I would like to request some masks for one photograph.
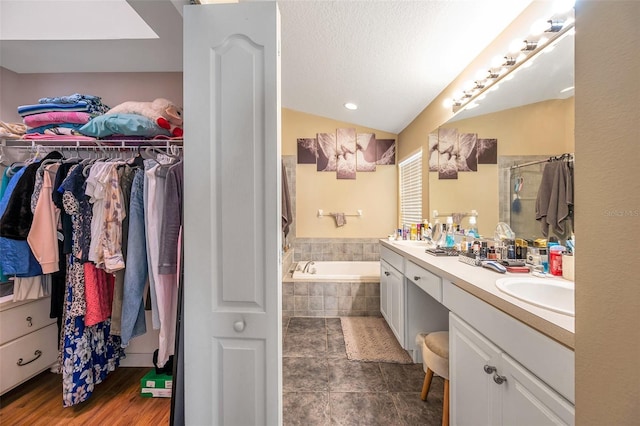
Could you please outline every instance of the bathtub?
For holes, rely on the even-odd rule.
[[[304,273],[302,271],[308,263],[307,261],[301,261],[296,264],[292,275],[293,281],[302,280],[309,281],[320,280],[345,281],[379,281],[380,273],[380,265],[379,261],[313,261],[309,265],[308,272]]]

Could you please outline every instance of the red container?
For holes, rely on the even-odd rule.
[[[555,250],[551,249],[549,256],[549,269],[551,274],[555,276],[562,276],[563,273],[562,268],[562,250]]]

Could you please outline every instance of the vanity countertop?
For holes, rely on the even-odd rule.
[[[394,244],[390,241],[382,239],[380,241],[382,245],[427,270],[450,281],[457,286],[471,294],[573,350],[575,346],[575,317],[544,309],[520,300],[502,292],[496,286],[496,281],[501,278],[510,277],[521,277],[526,274],[508,272],[504,274],[497,273],[485,268],[468,265],[459,261],[457,257],[435,256],[425,253],[425,247],[417,247]]]

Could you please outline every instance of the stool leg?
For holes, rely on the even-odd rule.
[[[427,395],[429,390],[433,375],[434,374],[432,370],[428,368],[425,377],[421,394],[421,398],[424,402],[427,398]]]
[[[442,422],[442,426],[448,426],[449,424],[449,380],[445,378],[444,383],[443,408]]]

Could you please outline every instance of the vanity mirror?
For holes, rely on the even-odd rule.
[[[525,180],[525,187],[515,195],[515,174],[510,172],[510,166],[574,152],[574,42],[572,28],[540,52],[498,83],[496,89],[485,91],[483,99],[475,99],[464,109],[459,111],[446,123],[432,133],[432,135],[447,129],[457,129],[458,135],[475,134],[480,139],[497,139],[497,164],[479,164],[476,171],[460,171],[455,179],[439,179],[439,173],[433,171],[429,173],[429,208],[444,211],[469,211],[474,208],[479,211],[478,226],[481,234],[492,237],[495,225],[499,221],[510,223],[517,235],[525,237],[541,236],[539,223],[535,220],[535,198],[544,164],[536,168],[538,176],[532,176]],[[524,200],[524,189],[535,191],[526,193],[528,200]],[[514,195],[520,198],[514,203]],[[517,212],[513,213],[514,204]]]

